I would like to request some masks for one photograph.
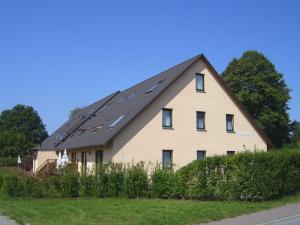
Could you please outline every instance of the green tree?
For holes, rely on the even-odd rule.
[[[262,54],[256,51],[246,51],[240,59],[233,59],[225,70],[221,75],[223,79],[242,103],[255,120],[258,125],[267,135],[271,140],[275,147],[280,147],[285,143],[289,143],[289,134],[290,130],[289,123],[289,116],[287,112],[288,108],[287,104],[290,97],[289,93],[290,91],[285,83],[282,74],[277,72],[274,65]]]
[[[82,109],[80,107],[76,107],[70,111],[69,115],[69,119],[73,119]]]
[[[300,123],[299,121],[295,121],[291,123],[291,140],[292,144],[294,144],[300,146]]]
[[[42,142],[48,135],[44,125],[41,119],[36,111],[32,107],[28,106],[21,105],[17,105],[10,110],[4,110],[0,115],[0,156],[11,156],[16,157],[18,154],[25,155],[27,150]]]

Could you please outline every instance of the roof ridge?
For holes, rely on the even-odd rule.
[[[202,52],[201,54],[195,55],[195,56],[184,61],[179,63],[180,64],[175,64],[175,65],[167,69],[166,69],[158,74],[155,75],[151,77],[146,79],[146,80],[141,81],[135,84],[130,87],[120,91],[120,92],[124,92],[141,84],[142,83],[146,82],[160,76],[161,74],[165,73],[170,70],[172,70],[172,69],[181,65],[188,62],[189,61],[196,60],[194,59],[199,58],[203,56]]]

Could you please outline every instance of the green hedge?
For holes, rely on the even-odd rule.
[[[80,177],[74,170],[69,170],[63,171],[61,175],[44,178],[23,177],[10,174],[0,174],[0,188],[2,193],[14,197],[20,196],[29,197],[113,197],[142,198],[148,197],[153,198],[205,199],[226,200],[240,200],[257,201],[277,198],[286,195],[293,194],[300,191],[300,150],[280,150],[282,151],[264,152],[258,152],[254,153],[246,152],[227,157],[228,156],[215,156],[193,162],[175,172],[170,170],[163,170],[159,167],[155,168],[150,174],[144,163],[140,163],[129,165],[111,163],[102,165],[98,168],[95,175],[88,175]]]
[[[217,156],[201,160],[195,161],[178,171],[182,180],[180,184],[182,188],[181,196],[186,198],[201,199],[224,199],[247,200],[261,200],[275,198],[286,195],[295,193],[300,190],[300,151],[293,150],[289,151],[262,152],[250,153],[251,152],[241,153],[230,157],[224,156]]]
[[[1,157],[0,160],[0,167],[16,167],[17,165],[17,158],[10,158],[6,157],[6,158]]]

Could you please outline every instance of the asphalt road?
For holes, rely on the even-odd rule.
[[[268,210],[255,213],[249,214],[244,215],[233,218],[225,219],[220,221],[209,223],[204,224],[207,225],[300,225],[300,204],[291,204],[282,207]]]

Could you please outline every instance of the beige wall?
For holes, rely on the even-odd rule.
[[[169,149],[173,150],[173,161],[177,168],[183,166],[196,159],[196,150],[205,150],[208,156],[224,154],[229,150],[234,151],[241,151],[245,149],[252,150],[256,149],[263,150],[268,149],[266,144],[219,85],[201,60],[195,64],[155,101],[120,133],[116,137],[113,142],[112,150],[107,154],[111,155],[113,161],[122,162],[143,161],[162,162],[162,149]],[[173,108],[173,130],[162,129],[162,108]],[[196,131],[196,111],[202,111],[206,112],[206,131]],[[196,92],[195,87],[195,73],[201,73],[205,74],[205,93]],[[234,114],[234,119],[235,133],[227,133],[225,119],[227,114]]]
[[[41,150],[37,152],[37,156],[35,162],[35,169],[39,169],[40,166],[48,159],[57,159],[56,150]]]

